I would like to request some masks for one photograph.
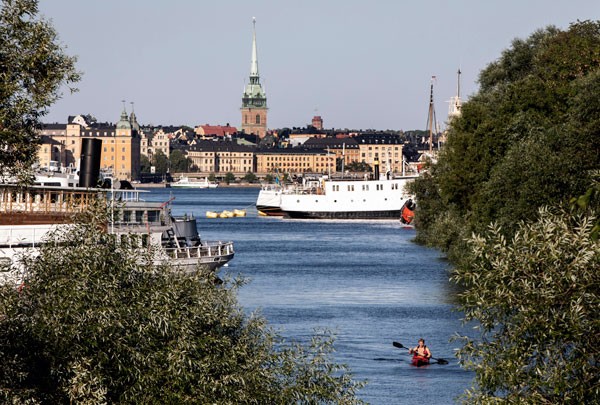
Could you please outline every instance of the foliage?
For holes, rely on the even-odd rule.
[[[570,197],[584,193],[591,183],[591,173],[600,167],[600,98],[596,96],[600,90],[600,22],[583,21],[572,24],[566,32],[553,27],[537,31],[525,40],[518,39],[479,75],[480,90],[463,105],[461,117],[451,121],[447,142],[440,154],[437,164],[431,169],[432,177],[416,180],[427,183],[416,187],[428,192],[416,196],[420,206],[416,218],[420,240],[449,252],[450,256],[459,257],[464,248],[463,235],[484,231],[490,222],[498,223],[507,237],[514,232],[520,220],[535,218],[539,207],[565,205]],[[459,232],[454,227],[447,229],[442,222],[450,218],[461,228]]]
[[[47,108],[60,97],[60,86],[71,85],[79,80],[80,76],[74,66],[76,59],[65,54],[58,41],[57,35],[50,23],[38,17],[38,5],[36,0],[3,0],[0,12],[0,85],[0,173],[18,176],[24,182],[29,176],[28,171],[36,159],[39,142],[37,131],[40,125],[40,120],[47,112]]]
[[[208,177],[208,179],[210,182],[214,182],[216,181],[216,177],[214,173],[211,173]]]
[[[227,172],[224,179],[227,185],[235,181],[235,175],[233,173],[229,172]]]
[[[56,232],[40,250],[39,256],[25,259],[28,271],[25,286],[19,290],[5,286],[0,288],[0,401],[4,403],[86,403],[90,404],[111,403],[135,404],[216,403],[228,404],[249,403],[359,403],[354,394],[363,384],[352,380],[346,367],[332,362],[332,336],[328,333],[319,334],[306,346],[286,342],[268,327],[264,318],[256,314],[247,316],[236,302],[236,291],[242,280],[228,280],[217,284],[214,273],[200,270],[193,274],[178,272],[169,266],[152,266],[153,249],[143,252],[133,246],[134,240],[118,241],[111,235],[97,230],[105,228],[106,215],[96,210],[84,222]]]
[[[270,174],[266,174],[264,178],[265,182],[266,182],[270,184],[274,182],[275,180],[275,178]]]
[[[372,170],[371,166],[365,162],[363,161],[359,162],[357,161],[353,161],[346,166],[345,169],[351,172],[371,172]]]
[[[473,236],[469,241],[473,254],[470,266],[456,269],[453,280],[465,287],[460,299],[465,322],[477,322],[482,336],[475,338],[464,338],[465,344],[457,356],[467,368],[476,371],[477,386],[466,392],[465,400],[470,403],[498,403],[501,397],[509,403],[598,403],[600,399],[600,244],[591,237],[596,219],[592,216],[572,214],[560,211],[556,213],[541,208],[538,221],[530,224],[520,223],[512,239],[506,239],[500,227],[493,224],[483,236]]]
[[[243,178],[244,181],[248,183],[253,183],[257,181],[257,177],[254,173],[250,172],[247,172],[245,176]]]
[[[170,172],[188,172],[192,162],[181,150],[176,149],[171,152],[169,158]]]
[[[140,158],[140,169],[141,173],[150,173],[152,164],[149,159],[146,155],[141,155]]]
[[[170,172],[170,165],[168,157],[160,150],[157,150],[155,154],[153,155],[152,159],[152,163],[155,168],[155,172],[158,174],[165,174]]]

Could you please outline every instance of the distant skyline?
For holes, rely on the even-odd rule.
[[[499,57],[515,38],[526,38],[535,31],[552,24],[564,30],[575,20],[600,20],[600,2],[596,0],[520,0],[488,1],[466,0],[445,1],[365,0],[329,1],[304,0],[300,2],[270,0],[209,2],[190,0],[106,0],[102,1],[40,0],[40,13],[52,22],[67,53],[78,57],[77,68],[84,73],[76,94],[65,92],[43,121],[65,123],[69,115],[92,114],[100,121],[118,122],[124,99],[129,113],[132,101],[140,124],[167,125],[231,125],[239,128],[241,123],[241,97],[250,72],[253,16],[256,22],[259,73],[269,105],[268,128],[305,127],[316,114],[323,118],[325,128],[392,130],[426,129],[430,79],[435,75],[434,94],[437,119],[444,127],[448,111],[448,101],[456,92],[456,71],[461,70],[461,95],[464,100],[476,91],[479,72]]]

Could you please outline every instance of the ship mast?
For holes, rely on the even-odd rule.
[[[435,114],[433,94],[433,86],[436,76],[432,76],[430,86],[430,99],[428,115],[428,119],[427,126],[429,130],[429,149],[430,157],[432,157],[433,135],[433,129],[436,121]]]

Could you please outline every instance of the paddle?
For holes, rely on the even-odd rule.
[[[444,359],[440,358],[431,357],[432,360],[436,360],[438,364],[444,365],[448,364],[448,361]],[[402,345],[401,343],[393,341],[393,346],[395,347],[410,350],[410,349]]]

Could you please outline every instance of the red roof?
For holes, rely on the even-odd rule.
[[[238,130],[234,127],[228,126],[224,126],[216,125],[218,126],[206,125],[202,125],[198,126],[203,129],[204,135],[214,135],[222,137],[233,134],[234,133]]]

